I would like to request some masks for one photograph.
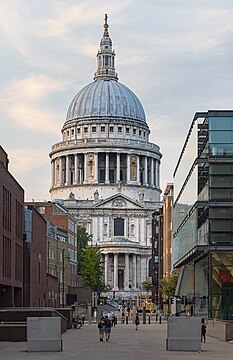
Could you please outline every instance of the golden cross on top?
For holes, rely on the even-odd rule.
[[[108,35],[108,30],[109,24],[108,26],[107,21],[108,17],[106,13],[105,15],[105,19],[104,30],[104,36],[108,36],[109,34]]]

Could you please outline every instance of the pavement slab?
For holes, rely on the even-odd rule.
[[[111,337],[109,342],[105,341],[101,342],[99,340],[97,324],[88,325],[86,324],[80,329],[72,329],[63,334],[63,352],[27,352],[27,342],[0,342],[0,360],[98,360],[102,360],[107,358],[113,360],[183,360],[218,360],[233,360],[233,344],[212,338],[207,336],[207,342],[202,344],[202,352],[192,352],[166,351],[165,347],[166,331],[167,323],[153,323],[144,325],[140,323],[138,332],[133,324],[123,325],[118,324],[115,328],[112,329]]]

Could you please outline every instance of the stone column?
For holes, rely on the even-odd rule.
[[[149,157],[145,156],[144,161],[145,162],[144,167],[144,178],[145,184],[147,187],[148,183],[148,158]]]
[[[84,153],[84,167],[83,171],[84,177],[84,183],[88,182],[87,181],[87,155],[88,154]]]
[[[105,156],[106,156],[105,167],[105,183],[108,184],[109,182],[109,153],[106,153]]]
[[[118,255],[116,252],[114,255],[114,283],[113,290],[118,290]]]
[[[51,189],[55,184],[55,160],[51,160]]]
[[[141,282],[142,282],[147,279],[147,264],[146,257],[147,256],[143,255],[141,257]]]
[[[124,279],[124,290],[129,290],[129,254],[125,254],[125,264]]]
[[[78,174],[79,170],[78,167],[79,163],[78,154],[73,155],[75,156],[74,171],[74,183],[77,184],[78,182]]]
[[[63,164],[62,157],[60,157],[60,169],[59,167],[60,171],[60,185],[59,183],[60,186],[64,184],[63,173]]]
[[[108,285],[108,256],[109,258],[108,254],[105,254],[105,285]]]
[[[130,154],[127,154],[127,184],[131,183],[130,182]]]
[[[137,257],[137,266],[138,264],[137,269],[137,283],[138,281],[137,286],[138,289],[141,285],[141,281],[142,283],[141,278],[141,257],[139,254]]]
[[[156,161],[156,186],[159,187],[160,187],[160,164],[158,160],[154,160]]]
[[[117,153],[117,173],[116,182],[119,182],[120,180],[120,153]]]
[[[137,183],[140,184],[140,158],[138,154],[137,157]]]
[[[133,269],[132,284],[134,290],[136,288],[137,280],[137,273],[136,258],[136,254],[133,254],[133,267],[132,271]]]
[[[95,174],[94,178],[97,183],[98,181],[98,153],[95,153]]]
[[[70,167],[69,169],[70,162],[69,155],[67,155],[66,158],[66,180],[65,185],[69,185],[70,183]]]
[[[153,188],[154,184],[154,160],[155,159],[151,158],[151,185]]]

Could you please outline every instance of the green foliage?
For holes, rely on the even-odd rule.
[[[152,281],[148,279],[147,279],[145,280],[141,283],[141,285],[142,289],[146,290],[148,292],[150,289],[151,291],[152,285]]]
[[[102,280],[103,267],[102,266],[102,260],[100,252],[98,247],[97,246],[93,247],[92,245],[90,246],[86,246],[81,255],[81,271],[83,284],[90,287],[93,291],[102,291],[104,287],[104,284]]]
[[[92,238],[92,236],[88,234],[85,227],[80,225],[78,225],[77,228],[77,258],[78,268],[78,272],[81,272],[81,261],[82,253],[88,244],[88,243]]]
[[[167,279],[161,279],[160,282],[160,287],[162,292],[169,298],[174,296],[175,294],[176,287],[179,275],[179,270],[175,270],[171,273],[173,274]]]

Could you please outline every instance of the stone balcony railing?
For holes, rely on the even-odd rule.
[[[52,146],[52,152],[55,152],[59,150],[72,149],[78,147],[88,148],[92,147],[95,148],[99,146],[104,147],[114,147],[133,148],[138,149],[140,148],[147,151],[151,151],[158,152],[160,151],[159,147],[155,144],[151,143],[147,143],[144,141],[139,140],[123,139],[94,139],[87,138],[83,139],[75,139],[57,143]]]

